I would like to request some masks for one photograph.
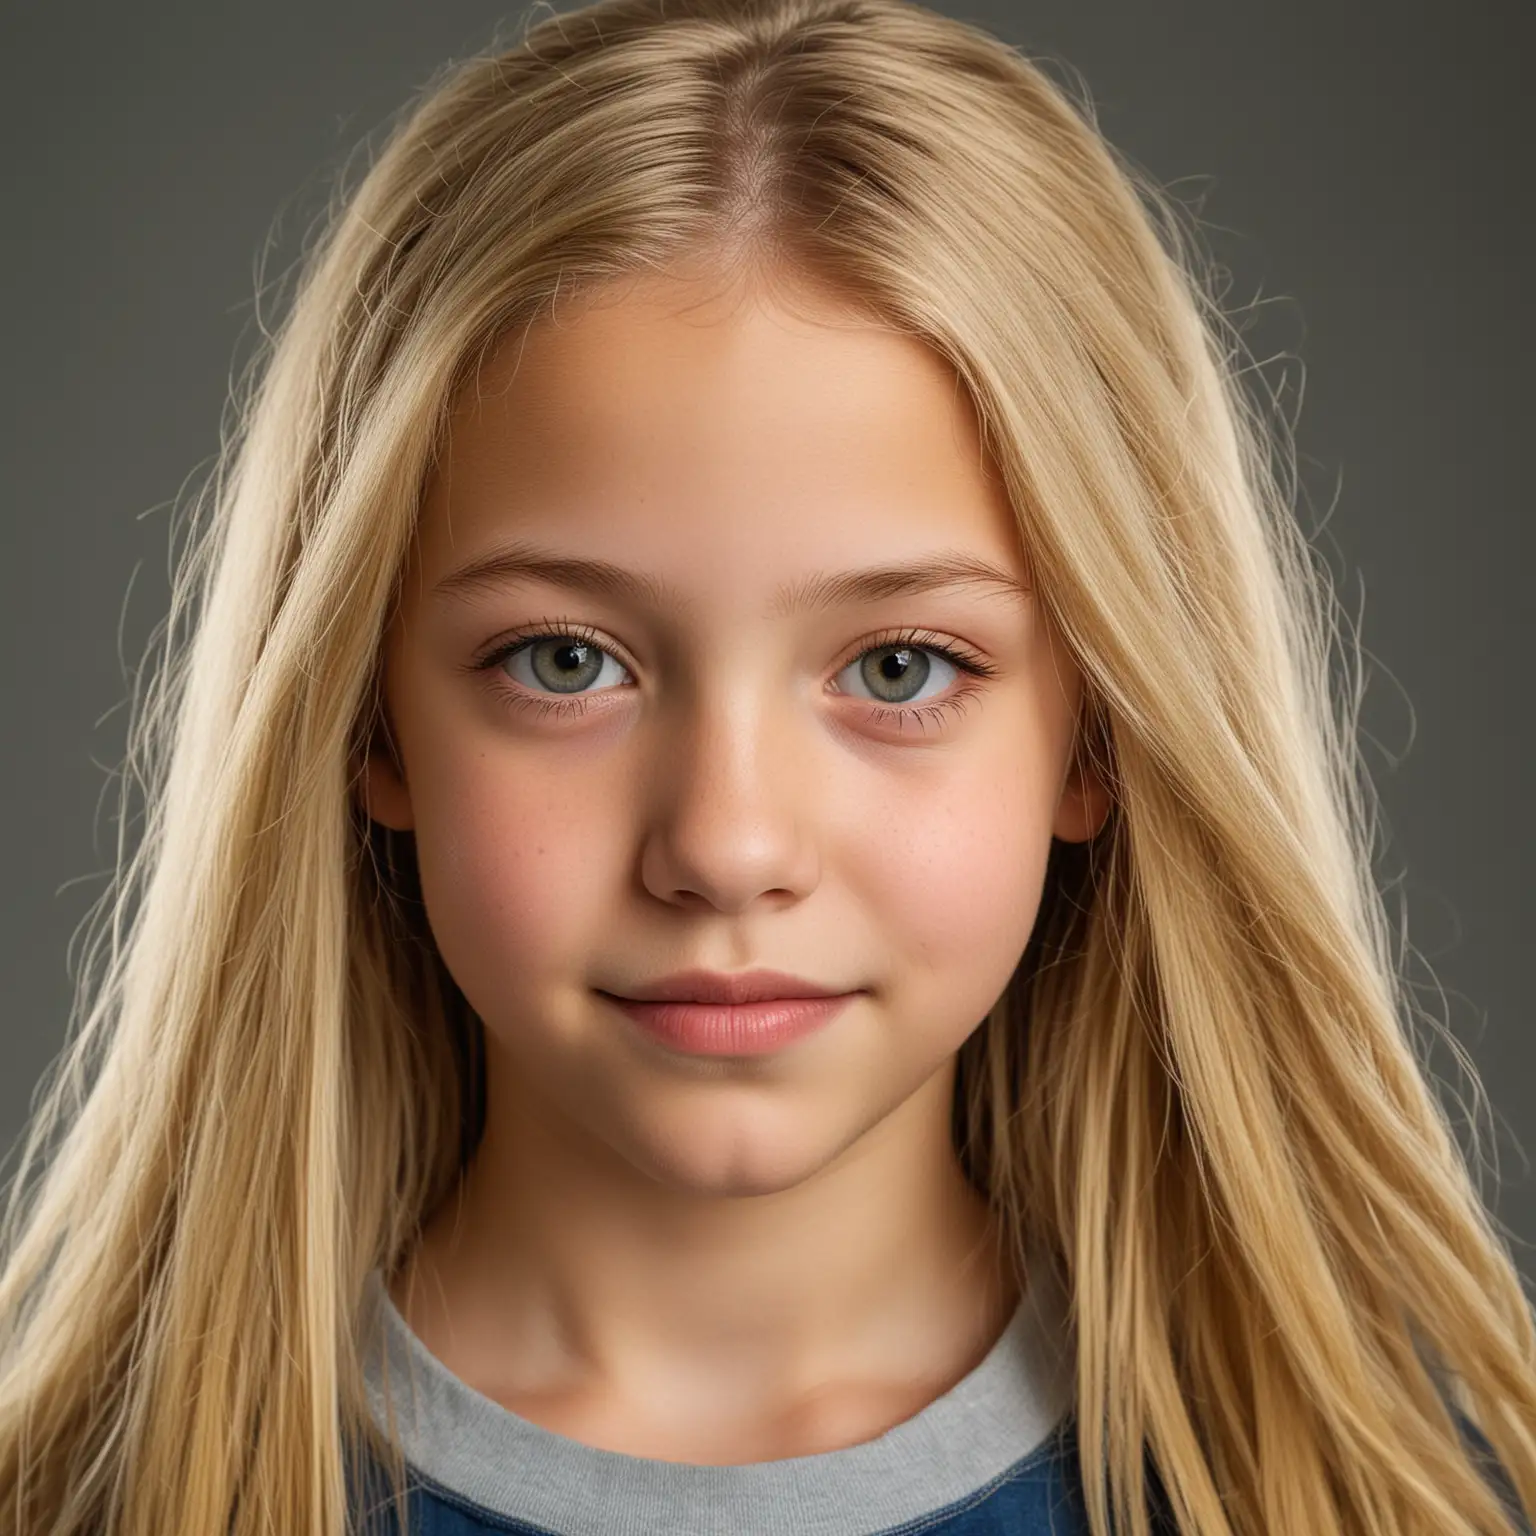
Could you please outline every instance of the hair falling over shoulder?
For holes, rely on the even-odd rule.
[[[1043,1240],[1072,1297],[1081,1464],[1094,1536],[1147,1536],[1143,1452],[1152,1458],[1182,1530],[1204,1536],[1487,1536],[1513,1527],[1461,1442],[1452,1406],[1477,1423],[1528,1509],[1536,1508],[1536,1335],[1517,1272],[1477,1193],[1419,1054],[1372,867],[1374,819],[1355,744],[1358,697],[1332,680],[1341,629],[1330,586],[1295,522],[1283,430],[1239,384],[1241,347],[1182,212],[1104,142],[1090,108],[1017,48],[905,0],[602,0],[523,24],[519,41],[448,66],[407,106],[312,243],[183,550],[158,663],[135,704],[123,795],[142,793],[142,831],[92,915],[69,1044],[29,1130],[10,1192],[0,1272],[0,1524],[49,1536],[343,1535],[350,1460],[372,1438],[360,1369],[359,1299],[370,1267],[389,1264],[457,1175],[474,1115],[473,1020],[434,951],[403,854],[357,808],[358,757],[377,726],[379,646],[448,403],[495,341],[612,282],[693,260],[726,280],[808,281],[943,354],[972,394],[1040,586],[1089,683],[1080,742],[1112,785],[1116,808],[1091,844],[1058,850],[1026,960],[961,1058],[956,1145],[1016,1241]]]

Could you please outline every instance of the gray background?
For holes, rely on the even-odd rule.
[[[1479,1131],[1483,1195],[1511,1234],[1521,1272],[1535,1274],[1536,1186],[1526,1162],[1536,1104],[1526,966],[1532,925],[1530,514],[1531,192],[1533,9],[1514,0],[1469,0],[1450,10],[1389,0],[1176,0],[978,0],[966,7],[942,6],[1083,74],[1110,139],[1201,211],[1236,305],[1254,304],[1246,335],[1296,422],[1308,523],[1368,649],[1367,760],[1380,792],[1386,841],[1377,872],[1416,952],[1409,975],[1472,1054],[1492,1104],[1480,1107],[1443,1046],[1429,1057],[1464,1146]],[[0,9],[4,334],[0,379],[0,793],[9,812],[0,963],[7,981],[0,1045],[0,1151],[13,1145],[40,1074],[62,1043],[69,999],[67,945],[111,863],[115,834],[106,774],[123,751],[127,676],[164,609],[170,504],[216,451],[228,384],[252,348],[258,265],[272,281],[290,266],[336,166],[439,62],[475,50],[520,13],[475,0],[266,0],[254,6],[83,1]]]

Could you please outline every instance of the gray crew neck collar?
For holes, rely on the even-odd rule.
[[[1030,1266],[1028,1288],[1009,1324],[982,1361],[948,1392],[874,1440],[823,1453],[755,1464],[708,1466],[653,1460],[588,1446],[523,1418],[465,1384],[427,1350],[395,1306],[378,1269],[369,1273],[365,1297],[365,1384],[375,1422],[388,1431],[390,1397],[405,1460],[426,1479],[496,1515],[531,1523],[563,1536],[653,1536],[685,1530],[700,1536],[835,1536],[887,1530],[962,1500],[1043,1447],[1071,1405],[1073,1359],[1065,1298],[1047,1264],[1038,1259]]]

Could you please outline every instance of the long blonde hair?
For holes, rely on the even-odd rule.
[[[377,724],[379,647],[448,405],[496,340],[611,282],[703,256],[724,276],[793,274],[938,350],[970,390],[1046,601],[1088,683],[1080,741],[1114,791],[1112,818],[1088,846],[1056,849],[1025,963],[960,1057],[956,1147],[1022,1249],[1041,1240],[1072,1297],[1079,1452],[1093,1533],[1146,1532],[1144,1452],[1186,1532],[1468,1536],[1510,1529],[1447,1410],[1447,1395],[1486,1435],[1528,1509],[1536,1508],[1536,1335],[1516,1270],[1479,1197],[1421,1061],[1372,870],[1374,826],[1348,691],[1330,673],[1340,629],[1332,592],[1292,514],[1283,432],[1241,385],[1237,329],[1221,314],[1187,216],[1102,141],[1090,108],[1013,47],[904,0],[599,0],[441,72],[400,117],[355,190],[335,203],[204,498],[213,510],[184,551],[160,661],[136,710],[124,783],[143,787],[144,831],[95,910],[70,1034],[11,1185],[0,1277],[0,1505],[8,1530],[112,1536],[343,1532],[353,1446],[370,1438],[356,1317],[367,1271],[392,1265],[461,1170],[475,1116],[474,1021],[431,945],[409,864],[357,807],[359,756]]]

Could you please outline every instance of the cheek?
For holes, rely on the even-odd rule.
[[[1026,748],[972,762],[866,804],[859,837],[844,852],[863,901],[879,917],[892,975],[905,974],[922,993],[922,1003],[978,1020],[1006,984],[1027,942],[1037,914],[1049,854],[1055,806],[1054,784],[1049,763],[1035,760]]]
[[[448,969],[479,1013],[490,1019],[515,1013],[517,998],[538,992],[540,977],[567,976],[599,948],[597,931],[608,916],[615,873],[609,866],[622,841],[613,822],[624,814],[613,795],[572,794],[570,777],[489,753],[442,764],[414,794],[418,855],[429,922]]]

